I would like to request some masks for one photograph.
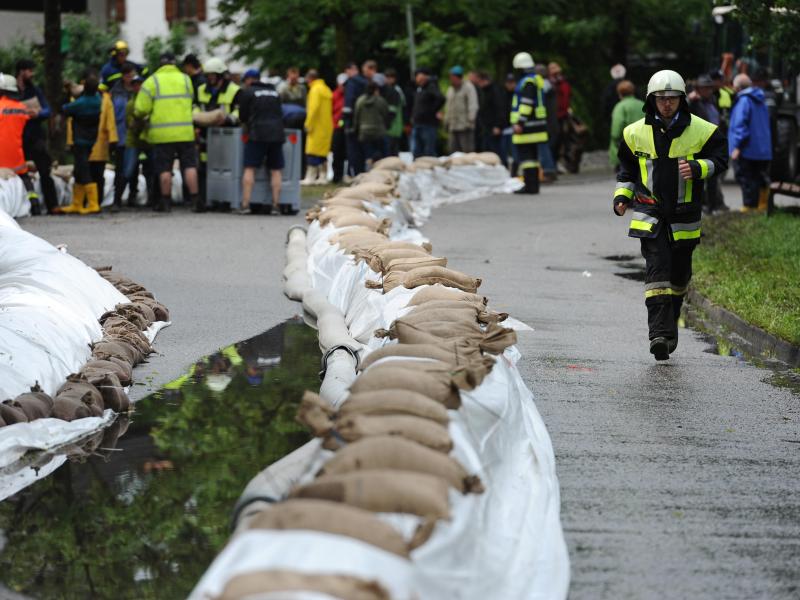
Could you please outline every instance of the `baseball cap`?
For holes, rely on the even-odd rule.
[[[458,76],[460,77],[464,75],[464,71],[463,67],[459,65],[455,65],[450,69],[449,73],[452,75]]]
[[[243,76],[243,79],[251,78],[260,79],[260,73],[258,69],[252,68],[247,70],[246,70]]]

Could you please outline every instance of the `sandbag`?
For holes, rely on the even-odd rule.
[[[460,303],[462,307],[429,307],[423,305],[403,316],[401,319],[408,323],[417,324],[428,322],[439,322],[444,324],[448,324],[456,322],[463,322],[472,325],[478,324],[485,325],[492,323],[497,323],[507,318],[507,314],[505,315],[483,310],[476,310],[476,308],[466,303]]]
[[[80,376],[71,375],[57,392],[54,398],[54,414],[55,410],[56,402],[59,398],[63,399],[67,398],[76,400],[82,403],[89,409],[93,416],[101,416],[105,407],[102,395],[96,387],[86,381]]]
[[[401,172],[405,170],[406,166],[402,159],[396,156],[389,156],[375,162],[372,166],[372,170],[385,170]]]
[[[484,332],[450,337],[447,331],[443,332],[447,335],[441,336],[432,333],[433,328],[439,333],[443,333],[437,324],[430,325],[431,327],[406,323],[401,319],[392,324],[398,340],[401,344],[436,344],[445,340],[476,345],[483,351],[493,354],[500,354],[508,347],[516,344],[517,340],[516,332],[512,329],[504,328],[498,325],[490,324]]]
[[[335,197],[323,199],[321,202],[321,206],[330,208],[335,207],[348,207],[360,209],[364,209],[365,205],[363,200],[355,198],[343,197]]]
[[[339,227],[357,226],[366,228],[373,231],[384,234],[388,232],[392,222],[388,219],[379,220],[365,213],[349,213],[345,214],[334,215],[330,222]]]
[[[19,407],[23,411],[29,422],[41,418],[46,418],[52,415],[54,401],[51,396],[43,392],[30,392],[17,396],[14,400]]]
[[[393,191],[393,187],[387,184],[372,182],[363,182],[348,188],[353,192],[365,194],[368,196],[383,197],[387,197],[391,195]]]
[[[410,471],[429,474],[444,479],[453,487],[463,493],[481,493],[484,489],[479,477],[467,473],[463,466],[450,456],[433,450],[418,443],[404,438],[392,436],[377,436],[365,438],[347,445],[337,451],[329,461],[324,464],[318,475],[334,475],[362,470],[381,469],[389,469],[395,471]]]
[[[499,156],[495,153],[486,151],[487,152],[481,152],[476,154],[476,158],[481,162],[487,165],[492,166],[498,166],[502,164]]]
[[[456,341],[445,340],[434,344],[388,344],[369,353],[360,363],[358,368],[363,371],[379,360],[388,357],[427,358],[445,362],[453,366],[465,366],[482,358],[479,347],[475,344],[470,344],[462,340]]]
[[[322,437],[330,433],[334,426],[334,420],[336,412],[331,405],[317,394],[310,391],[305,391],[300,403],[296,417],[297,421],[309,428],[312,434],[317,437]]]
[[[412,289],[424,285],[428,285],[441,284],[447,287],[452,287],[474,294],[480,286],[482,281],[480,278],[474,278],[458,271],[442,267],[425,267],[409,271],[406,276],[402,284],[407,288]]]
[[[438,318],[448,319],[444,315],[470,309],[473,311],[478,322],[485,324],[496,323],[504,321],[508,318],[508,313],[499,313],[487,310],[486,305],[479,301],[455,300],[440,300],[436,301],[431,301],[415,306],[413,310],[405,315],[403,318],[412,317],[415,319],[419,319],[425,315],[431,315],[433,318],[427,320],[434,320]]]
[[[348,417],[356,414],[375,415],[404,414],[432,420],[446,426],[449,420],[446,408],[441,404],[427,397],[415,392],[404,390],[382,390],[378,391],[356,394],[351,394],[339,408],[338,417]]]
[[[430,258],[430,254],[420,247],[415,248],[404,248],[377,250],[360,250],[354,253],[357,260],[364,260],[372,270],[378,273],[386,272],[386,265],[392,261],[403,258],[411,258],[426,259]]]
[[[383,272],[407,272],[417,268],[428,267],[447,267],[447,258],[441,257],[434,257],[428,256],[397,258],[387,261],[383,258]]]
[[[132,369],[130,363],[117,358],[112,357],[106,360],[92,360],[88,362],[81,368],[80,373],[85,374],[92,374],[96,375],[101,373],[110,372],[116,376],[122,386],[132,386]]]
[[[356,414],[345,417],[341,417],[336,420],[335,429],[328,434],[323,441],[323,448],[334,450],[342,446],[342,442],[352,442],[367,437],[388,435],[403,437],[417,442],[437,451],[447,453],[452,450],[453,442],[446,428],[436,422],[423,418],[407,415],[385,415],[375,416]]]
[[[104,339],[94,345],[92,350],[92,354],[95,359],[102,360],[107,360],[114,358],[124,361],[133,366],[141,362],[141,355],[133,346],[128,343],[120,341],[109,341]]]
[[[10,425],[18,423],[23,423],[28,422],[28,417],[20,404],[15,399],[8,399],[0,403],[0,416],[6,425]]]
[[[290,494],[290,498],[312,498],[337,502],[375,512],[413,514],[430,519],[449,519],[448,483],[444,479],[428,474],[410,471],[388,470],[363,470],[343,474],[322,476],[307,484],[293,489]]]
[[[412,242],[398,241],[388,241],[379,243],[367,249],[371,252],[376,253],[386,250],[406,249],[417,250],[423,250],[429,254],[432,250],[432,244],[429,242],[425,242],[418,244]]]
[[[459,317],[449,321],[445,321],[438,319],[430,319],[425,315],[418,318],[408,315],[394,321],[389,330],[380,329],[375,332],[376,337],[388,337],[392,339],[398,339],[398,326],[402,324],[414,326],[434,336],[444,339],[471,337],[482,339],[484,331],[478,323],[474,316],[467,313],[468,317],[463,314]]]
[[[356,216],[365,215],[373,219],[374,219],[363,206],[361,208],[344,206],[336,206],[338,207],[328,208],[320,212],[316,217],[322,227],[323,227],[334,221],[337,217]]]
[[[388,240],[387,236],[382,233],[376,232],[363,227],[360,227],[355,229],[346,231],[332,235],[328,241],[333,245],[337,244],[344,249],[350,252],[360,249],[367,248],[379,244]]]
[[[299,529],[319,531],[354,538],[405,558],[409,557],[409,549],[401,534],[391,526],[384,522],[368,511],[339,503],[313,499],[292,499],[272,505],[256,515],[248,524],[247,529],[265,529],[286,530]]]
[[[360,375],[350,387],[351,394],[391,389],[396,389],[414,391],[443,404],[448,408],[455,409],[461,406],[460,399],[457,388],[449,375],[429,373],[418,369],[409,369],[391,366],[391,364],[379,365]]]
[[[425,287],[414,294],[407,306],[416,306],[427,302],[436,301],[456,301],[479,302],[483,303],[484,305],[488,304],[488,299],[484,296],[467,292],[449,287],[434,285],[433,286]]]
[[[99,391],[103,399],[104,407],[109,408],[118,413],[123,412],[128,410],[130,406],[130,401],[120,381],[114,373],[109,371],[105,372],[90,370],[82,370],[83,377]]]
[[[388,591],[376,581],[369,581],[346,575],[313,574],[282,570],[267,570],[265,571],[249,571],[235,576],[228,580],[222,592],[215,600],[257,600],[263,595],[281,592],[314,592],[330,597],[351,600],[391,600]]]

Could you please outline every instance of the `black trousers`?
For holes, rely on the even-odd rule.
[[[125,146],[118,146],[114,148],[114,163],[115,167],[114,188],[114,204],[118,206],[122,206],[122,197],[126,187],[129,186],[129,193],[128,202],[129,206],[134,206],[138,189],[138,167],[135,174],[129,181],[125,174],[124,170]]]
[[[671,339],[678,339],[678,329],[677,324],[687,287],[692,275],[692,260],[693,246],[676,246],[671,242],[668,223],[661,223],[658,235],[654,238],[641,238],[641,251],[646,263],[645,292],[645,302],[648,314],[649,339],[664,337]]]
[[[343,128],[339,127],[334,130],[331,149],[333,156],[332,166],[333,174],[333,183],[340,183],[343,179],[346,155],[346,148],[345,133]]]
[[[538,144],[515,144],[519,160],[518,171],[522,174],[525,188],[521,191],[525,193],[539,193],[539,172],[540,164],[538,158]]]
[[[39,174],[41,188],[45,204],[50,212],[58,206],[57,194],[55,185],[51,176],[51,170],[52,160],[47,150],[45,140],[43,139],[35,139],[24,142],[24,154],[27,160],[33,161]]]

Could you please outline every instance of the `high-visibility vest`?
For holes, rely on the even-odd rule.
[[[192,117],[193,88],[190,77],[183,73],[174,65],[164,65],[144,81],[135,102],[134,111],[137,116],[149,116],[149,123],[145,138],[149,144],[160,144],[178,142],[193,142],[195,138]]]
[[[203,110],[212,110],[216,108],[222,108],[226,114],[231,115],[238,118],[238,106],[234,108],[233,105],[236,95],[240,91],[240,86],[233,82],[229,82],[224,90],[219,91],[212,106],[213,95],[209,89],[207,83],[201,84],[197,91],[197,101]]]
[[[729,88],[725,87],[721,87],[719,91],[719,99],[718,104],[720,109],[730,109],[733,103],[733,99],[735,92]]]
[[[29,119],[25,105],[18,101],[5,96],[0,96],[0,144],[0,168],[7,168],[20,175],[28,172],[23,147],[23,131]]]
[[[543,97],[544,79],[539,75],[527,74],[519,81],[512,100],[512,109],[510,115],[510,124],[515,125],[520,121],[520,116],[524,117],[523,126],[523,132],[519,134],[515,133],[512,136],[512,143],[519,144],[544,143],[548,141],[547,124],[547,112]],[[537,91],[536,106],[529,104],[529,99],[523,97],[522,92],[528,84],[534,85]]]
[[[717,126],[692,114],[690,122],[679,137],[672,140],[668,153],[668,158],[675,159],[696,160],[701,170],[701,180],[714,175],[715,166],[712,160],[705,159],[695,159],[695,154],[701,151],[716,130]],[[654,179],[658,156],[656,150],[653,133],[653,128],[644,118],[624,128],[623,139],[639,162],[641,187],[649,191]],[[699,210],[702,197],[702,185],[695,186],[692,179],[685,180],[677,171],[678,182],[676,202],[678,206],[690,203]],[[629,233],[635,237],[649,237],[656,233],[660,217],[654,214],[634,212]],[[676,241],[698,240],[700,236],[700,221],[686,223],[676,222],[671,223],[672,239]],[[633,198],[635,185],[630,183],[618,183],[615,195],[623,195],[629,198]]]

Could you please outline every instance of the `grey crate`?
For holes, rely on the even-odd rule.
[[[209,128],[208,135],[207,191],[207,202],[229,203],[233,209],[241,206],[241,178],[243,170],[243,144],[241,140],[242,132],[241,128]],[[286,141],[283,146],[285,166],[284,165],[280,204],[290,204],[297,211],[300,207],[300,185],[303,143],[302,132],[297,129],[286,129]],[[251,200],[252,204],[272,204],[271,189],[268,182],[268,175],[265,168],[259,168],[256,172],[256,179]]]

